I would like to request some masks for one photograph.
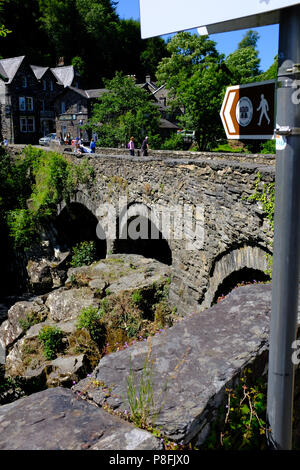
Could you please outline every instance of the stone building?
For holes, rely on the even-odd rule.
[[[71,86],[67,86],[57,95],[54,106],[56,119],[56,131],[57,135],[60,139],[64,139],[68,135],[72,138],[79,137],[85,141],[87,141],[89,137],[86,130],[83,127],[91,116],[92,108],[92,104],[107,90],[101,89],[85,90]]]
[[[25,56],[17,57],[0,60],[0,136],[1,140],[5,137],[11,143],[37,144],[40,137],[52,132],[56,132],[55,111],[54,103],[57,97],[65,87],[71,86],[75,87],[80,85],[80,75],[75,71],[73,66],[59,66],[54,68],[31,65]]]
[[[74,138],[78,136],[87,141],[89,137],[83,127],[91,116],[93,102],[108,90],[100,89],[83,90],[80,86],[80,75],[72,65],[65,66],[63,60],[57,67],[51,68],[30,64],[25,56],[20,56],[0,60],[0,140],[7,139],[9,143],[24,144],[38,144],[39,138],[51,133],[56,133],[58,138],[64,139],[68,135]],[[166,137],[177,130],[176,119],[167,104],[168,92],[164,85],[159,87],[147,76],[145,82],[137,85],[148,92],[161,113],[160,129],[162,137]]]
[[[150,94],[153,101],[157,106],[160,112],[161,117],[160,124],[160,133],[163,138],[169,137],[172,133],[177,131],[179,128],[177,124],[177,116],[183,112],[180,110],[172,110],[168,103],[169,96],[169,92],[165,84],[157,87],[157,84],[151,80],[150,75],[146,75],[146,82],[137,85],[144,89]]]

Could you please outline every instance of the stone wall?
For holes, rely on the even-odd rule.
[[[96,175],[95,182],[91,188],[81,187],[73,200],[86,205],[98,218],[102,223],[99,210],[103,204],[108,203],[115,207],[117,217],[123,207],[120,198],[126,199],[128,206],[143,207],[145,213],[158,205],[166,210],[177,205],[187,205],[195,210],[197,206],[203,209],[202,217],[204,224],[204,244],[197,249],[189,249],[185,240],[174,240],[174,228],[168,241],[172,254],[172,270],[173,268],[171,295],[172,300],[183,313],[193,311],[202,303],[200,310],[210,306],[215,291],[220,283],[232,272],[245,268],[250,268],[262,271],[266,269],[265,254],[271,252],[272,233],[262,210],[256,203],[247,199],[254,192],[258,171],[262,176],[262,180],[267,183],[274,181],[274,158],[266,158],[264,166],[253,158],[248,157],[248,161],[240,161],[213,155],[194,156],[191,160],[188,155],[184,160],[179,153],[175,158],[162,157],[159,153],[153,152],[153,157],[143,158],[135,158],[114,155],[89,158],[89,163],[93,166]],[[114,250],[114,243],[108,243],[108,250]]]

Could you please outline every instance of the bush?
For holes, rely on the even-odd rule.
[[[134,305],[138,306],[136,307],[141,307],[143,303],[143,297],[140,290],[136,290],[136,291],[132,293],[131,299]]]
[[[211,150],[214,152],[220,152],[239,153],[244,153],[248,151],[248,149],[247,148],[239,147],[232,147],[231,145],[227,144],[221,144]]]
[[[261,148],[260,153],[263,154],[275,154],[276,152],[275,144],[275,140],[269,140],[265,142],[261,145]]]
[[[38,239],[37,229],[33,214],[29,210],[23,209],[17,209],[7,212],[7,224],[9,228],[9,234],[14,239],[14,248],[28,248],[34,241]]]
[[[82,311],[78,318],[77,325],[77,329],[84,329],[88,330],[93,341],[98,343],[102,340],[105,335],[105,327],[101,320],[104,314],[104,310],[99,309],[96,307],[90,306],[87,308],[82,310]]]
[[[79,243],[72,248],[73,254],[70,264],[73,267],[79,267],[85,265],[89,265],[93,263],[97,259],[96,254],[96,245],[94,241],[84,241]]]
[[[261,377],[257,378],[251,377],[251,370],[247,370],[243,377],[241,377],[239,385],[234,389],[225,389],[227,396],[227,403],[224,410],[218,420],[214,422],[209,436],[200,450],[208,449],[241,450],[265,450],[267,447],[267,428],[266,417],[267,385],[265,380]]]
[[[62,343],[63,333],[58,327],[46,326],[41,329],[39,333],[38,338],[43,344],[44,352],[46,358],[50,360],[56,358],[57,354],[62,347]]]
[[[175,134],[174,132],[174,134],[164,141],[165,142],[161,145],[161,149],[164,150],[183,150],[184,148],[184,143],[183,138],[181,134]]]
[[[75,165],[67,160],[64,156],[54,152],[49,152],[34,148],[30,145],[24,148],[23,154],[12,160],[9,155],[0,151],[1,158],[0,179],[0,219],[8,225],[9,235],[13,240],[16,248],[29,248],[35,240],[39,240],[40,226],[48,222],[48,217],[56,216],[57,204],[63,199],[68,203],[79,182],[83,183],[94,177],[93,170],[85,159],[80,165]]]

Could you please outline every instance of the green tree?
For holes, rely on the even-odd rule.
[[[92,116],[89,122],[89,127],[96,131],[100,137],[101,145],[108,146],[118,146],[120,143],[126,145],[131,135],[135,137],[136,143],[140,144],[144,135],[154,135],[158,132],[159,118],[159,113],[156,107],[151,100],[148,93],[144,90],[137,86],[134,79],[117,72],[115,76],[112,80],[106,80],[105,83],[108,92],[102,95],[94,106]]]
[[[238,45],[238,49],[240,49],[250,47],[256,48],[257,47],[257,43],[259,39],[259,34],[257,31],[249,30],[245,35]]]
[[[170,105],[174,108],[179,108],[185,112],[179,119],[184,128],[195,129],[195,137],[200,150],[209,149],[219,137],[223,135],[223,130],[219,116],[225,86],[229,83],[229,75],[224,62],[224,56],[219,54],[213,41],[209,40],[207,36],[199,36],[186,32],[182,32],[173,37],[167,46],[170,57],[163,58],[158,66],[157,73],[159,83],[166,83],[166,87],[170,92]]]
[[[1,21],[11,32],[2,43],[2,49],[0,53],[4,58],[26,55],[32,63],[38,63],[42,60],[42,66],[47,62],[47,55],[51,50],[46,34],[40,30],[38,20],[40,13],[38,0],[6,0],[2,5],[1,16]]]
[[[150,75],[154,80],[157,66],[161,59],[167,55],[166,44],[164,40],[158,37],[146,39],[147,40],[141,39],[140,28],[139,22],[131,19],[127,20],[119,20],[117,27],[117,55],[118,57],[116,69],[123,72],[124,74],[135,75],[139,82],[144,81],[146,75]]]
[[[275,79],[277,78],[278,68],[278,55],[276,55],[273,63],[267,70],[257,77],[257,81],[262,81]]]
[[[4,24],[1,24],[2,22],[1,12],[3,7],[4,0],[0,0],[0,37],[6,37],[8,33],[11,33],[11,31],[6,28]]]
[[[260,67],[260,60],[258,55],[257,44],[259,37],[258,33],[255,31],[249,30],[240,42],[236,51],[226,57],[225,61],[228,68],[232,75],[231,84],[237,84],[250,82],[255,80],[255,77],[261,74]]]
[[[136,75],[139,81],[144,80],[146,73],[154,77],[157,64],[166,53],[165,42],[160,38],[141,39],[139,22],[132,20],[121,20],[116,12],[114,0],[5,0],[0,16],[0,36],[12,30],[5,40],[5,51],[0,51],[5,58],[26,55],[30,62],[42,66],[56,66],[58,58],[63,57],[66,65],[73,63],[84,75],[83,88],[97,88],[103,86],[103,77],[113,79],[116,70],[121,71],[125,74]]]

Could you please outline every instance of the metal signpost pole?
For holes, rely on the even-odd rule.
[[[300,92],[296,90],[300,88],[300,4],[283,10],[282,9],[280,21],[279,60],[277,100],[277,133],[280,137],[276,146],[276,181],[274,251],[272,288],[272,305],[270,331],[267,413],[268,422],[271,429],[269,433],[269,442],[274,449],[290,450],[292,446],[292,426],[294,383],[294,365],[292,361],[293,350],[292,345],[296,337],[299,282],[300,238]]]

